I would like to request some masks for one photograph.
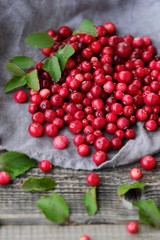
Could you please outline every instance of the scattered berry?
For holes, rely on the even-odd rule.
[[[53,145],[55,148],[60,150],[66,148],[68,145],[68,138],[66,136],[62,135],[58,136],[56,136],[53,140]]]
[[[11,177],[10,177],[9,173],[8,173],[4,171],[0,171],[0,185],[6,185],[11,181]]]
[[[52,163],[48,160],[42,160],[39,164],[39,169],[40,167],[41,171],[45,172],[49,172],[50,171],[52,167]]]
[[[150,155],[145,155],[147,156],[143,156],[140,160],[140,163],[143,169],[146,170],[151,170],[155,168],[156,168],[156,161],[155,157],[154,157]]]
[[[130,221],[132,222],[128,222],[126,226],[128,232],[132,234],[136,234],[137,233],[139,229],[138,224],[136,221]]]
[[[27,101],[28,97],[27,93],[23,90],[19,90],[15,92],[14,95],[14,100],[18,103],[23,103]]]
[[[95,173],[90,173],[86,176],[86,180],[89,185],[94,186],[98,186],[100,184],[100,180],[99,176]]]
[[[137,168],[132,168],[130,171],[130,177],[135,180],[138,180],[142,178],[142,173],[141,169]]]

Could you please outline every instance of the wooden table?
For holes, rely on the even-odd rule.
[[[129,176],[129,170],[135,166],[139,166],[139,164],[137,163],[132,165],[113,169],[105,169],[97,172],[99,173],[101,180],[101,184],[98,189],[98,199],[99,211],[95,216],[91,217],[88,216],[82,203],[82,199],[84,192],[88,187],[85,181],[85,177],[88,171],[76,171],[58,168],[54,168],[47,176],[53,177],[57,183],[56,191],[62,194],[69,205],[71,213],[71,223],[67,226],[58,226],[47,221],[35,204],[37,199],[44,195],[44,193],[25,193],[21,190],[20,185],[23,180],[30,176],[43,176],[39,169],[35,168],[25,174],[7,186],[0,189],[0,240],[32,240],[39,239],[48,240],[52,239],[59,240],[78,240],[81,235],[86,234],[91,236],[93,240],[128,239],[156,240],[160,239],[160,231],[141,224],[140,227],[140,232],[135,236],[126,232],[125,224],[130,220],[138,220],[137,211],[134,209],[129,209],[124,206],[124,202],[119,200],[117,194],[117,187],[124,182],[131,183],[132,181]],[[142,181],[148,185],[144,193],[145,199],[154,198],[159,207],[160,205],[160,184],[159,167],[152,172],[152,171],[145,172]],[[156,156],[159,164],[160,164],[160,154]],[[47,194],[51,193],[53,191],[49,191]]]

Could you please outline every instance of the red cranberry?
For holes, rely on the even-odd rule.
[[[42,124],[44,122],[45,118],[44,113],[40,112],[37,112],[32,115],[32,120],[33,122]]]
[[[147,120],[149,116],[147,112],[143,109],[138,109],[136,112],[136,117],[139,121],[143,121],[142,122]]]
[[[131,117],[134,113],[134,109],[133,105],[131,106],[124,106],[123,111],[124,116],[129,117]]]
[[[94,128],[92,126],[88,125],[86,126],[85,126],[83,131],[85,135],[92,134],[94,132]]]
[[[92,121],[92,125],[94,129],[101,129],[105,128],[106,122],[105,118],[103,117],[97,117]]]
[[[72,92],[69,97],[70,101],[75,104],[83,103],[82,102],[83,98],[83,94],[80,92]]]
[[[63,119],[57,117],[55,118],[54,118],[52,123],[60,129],[64,126],[64,122]]]
[[[125,137],[125,132],[123,130],[119,129],[114,132],[114,136],[122,139]]]
[[[148,120],[144,123],[146,124],[144,125],[147,130],[150,131],[155,131],[158,127],[158,125],[156,121],[151,119],[152,120]]]
[[[109,81],[105,83],[103,87],[104,91],[109,94],[113,93],[115,89],[115,86],[113,82],[111,81]]]
[[[82,144],[78,146],[77,151],[80,156],[85,157],[83,156],[88,156],[90,153],[90,149],[88,145],[86,144]]]
[[[128,222],[126,226],[128,232],[132,234],[136,234],[137,233],[139,229],[138,224],[136,221],[130,221],[132,222]]]
[[[83,135],[79,134],[78,134],[74,136],[73,141],[74,145],[78,147],[80,145],[85,143],[85,137]]]
[[[50,109],[51,108],[51,104],[49,100],[43,99],[45,100],[42,100],[40,104],[40,108],[45,111],[46,109]]]
[[[0,171],[0,185],[6,185],[11,181],[11,177],[10,177],[9,173],[8,173],[5,171]]]
[[[116,54],[120,57],[125,58],[129,58],[129,57],[131,54],[132,50],[130,44],[128,44],[125,42],[121,42],[117,44],[116,49]]]
[[[112,113],[119,115],[121,115],[123,112],[123,108],[122,104],[118,103],[114,103],[111,105],[111,109]]]
[[[93,52],[95,53],[99,53],[101,51],[102,47],[101,43],[99,41],[96,41],[92,42],[90,46]]]
[[[122,147],[123,143],[121,138],[115,137],[111,139],[111,147],[114,149],[120,149]]]
[[[68,138],[67,137],[63,135],[58,135],[60,136],[56,136],[53,140],[53,146],[57,149],[61,150],[67,147],[68,145]]]
[[[69,126],[69,130],[73,133],[75,134],[80,132],[82,130],[83,126],[82,122],[79,120],[72,120],[74,121],[70,122]]]
[[[99,174],[93,173],[88,173],[86,177],[86,180],[89,185],[95,187],[99,185],[100,183],[100,179],[98,175]]]
[[[106,152],[107,151],[109,150],[110,146],[110,140],[109,142],[108,138],[101,136],[103,137],[98,137],[94,143],[94,147],[97,151],[101,150]]]
[[[92,157],[93,162],[98,166],[100,165],[107,160],[107,153],[103,151],[98,151],[94,153]]]
[[[28,112],[32,114],[38,111],[39,107],[37,104],[33,103],[32,103],[28,105]]]
[[[50,101],[52,105],[52,106],[57,107],[59,107],[63,105],[63,98],[58,94],[56,94],[52,96],[50,100]]]
[[[30,98],[30,102],[38,105],[41,103],[41,98],[39,94],[35,94],[37,95],[32,95]]]
[[[102,88],[98,85],[94,85],[91,89],[90,91],[93,97],[96,98],[100,97],[102,93]]]
[[[92,103],[92,107],[96,110],[102,110],[104,107],[104,103],[102,99],[100,98],[95,98],[94,100],[93,98],[91,105]]]
[[[129,119],[125,117],[120,117],[117,121],[117,127],[122,130],[124,130],[128,128],[130,124],[130,123]]]
[[[106,126],[106,129],[107,133],[112,134],[114,134],[117,129],[117,128],[116,124],[112,123],[108,123]]]
[[[42,54],[48,57],[49,55],[50,57],[51,49],[51,48],[42,48]]]
[[[137,180],[141,179],[143,174],[142,173],[141,169],[137,168],[132,168],[130,171],[130,176],[133,180]]]
[[[143,169],[146,170],[151,170],[155,168],[156,168],[156,161],[155,157],[154,157],[150,155],[145,155],[147,156],[143,156],[140,160],[140,163]]]
[[[47,33],[48,33],[49,36],[54,37],[56,33],[55,32],[53,29],[49,29]]]
[[[28,98],[27,93],[23,90],[19,90],[15,92],[14,95],[14,100],[18,103],[22,103],[26,102]]]
[[[93,144],[96,138],[97,137],[93,134],[89,134],[85,136],[87,137],[85,139],[87,144],[91,144],[89,145]]]
[[[72,122],[74,120],[74,116],[71,114],[68,114],[64,115],[63,119],[66,124],[69,125],[71,121]]]
[[[52,168],[52,163],[48,160],[42,160],[39,164],[39,168],[40,168],[42,172],[49,172]]]
[[[67,26],[62,26],[58,29],[58,33],[65,39],[69,37],[72,33],[72,30]]]
[[[115,123],[116,122],[118,118],[116,114],[112,112],[109,112],[106,116],[106,122],[111,123]]]
[[[117,78],[118,82],[120,82],[128,84],[131,82],[132,78],[132,73],[131,75],[130,71],[124,70],[126,71],[120,71],[118,74],[118,80]]]
[[[127,129],[125,133],[126,140],[127,139],[131,139],[135,138],[136,134],[134,129]]]
[[[38,123],[31,123],[29,126],[28,130],[31,136],[34,137],[38,137],[42,136],[44,132],[44,128],[43,128],[42,124]]]
[[[58,127],[56,125],[52,124],[47,124],[45,127],[45,134],[49,137],[53,137],[57,135],[58,133]]]
[[[160,99],[158,95],[154,93],[151,92],[146,94],[145,95],[143,99],[144,99],[144,102],[146,105],[153,106],[159,105]]]
[[[103,24],[108,35],[114,35],[116,31],[116,26],[111,22],[106,22]]]
[[[74,114],[74,118],[78,120],[83,120],[85,118],[85,114],[84,111],[80,110],[78,112],[77,110]]]
[[[45,88],[41,90],[40,90],[39,94],[42,99],[47,99],[50,95],[50,90]]]

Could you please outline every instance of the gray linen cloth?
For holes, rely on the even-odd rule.
[[[26,55],[34,57],[38,61],[41,56],[37,50],[33,50],[24,43],[24,38],[29,34],[33,32],[43,32],[51,28],[55,29],[62,25],[68,25],[73,28],[77,28],[82,19],[86,18],[92,20],[96,24],[101,24],[107,21],[112,21],[117,25],[119,35],[131,34],[134,36],[145,36],[149,34],[158,50],[160,41],[160,27],[159,23],[160,17],[159,13],[160,9],[160,1],[150,0],[96,0],[69,0],[40,0],[42,1],[34,0],[0,0],[0,63],[1,61],[0,73],[0,149],[20,151],[25,153],[39,161],[43,159],[48,159],[52,161],[55,166],[59,166],[67,168],[90,170],[97,169],[103,167],[113,167],[128,164],[137,160],[144,155],[157,153],[160,149],[160,130],[153,133],[146,132],[141,123],[137,124],[136,129],[137,135],[136,139],[128,141],[120,151],[109,153],[108,161],[99,167],[95,166],[91,159],[91,156],[83,158],[76,153],[76,149],[73,145],[72,141],[73,135],[65,128],[61,133],[68,136],[70,143],[68,148],[60,151],[53,148],[51,139],[47,137],[37,138],[31,137],[28,133],[28,126],[31,120],[31,116],[27,110],[28,103],[24,104],[16,104],[13,100],[13,93],[4,94],[3,89],[4,84],[10,76],[5,69],[5,65],[10,59],[16,55]]]

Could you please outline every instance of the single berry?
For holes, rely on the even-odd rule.
[[[38,137],[42,136],[44,132],[44,128],[43,128],[42,124],[38,123],[31,123],[29,126],[28,130],[31,136],[34,137]]]
[[[94,143],[94,147],[98,152],[99,150],[107,152],[109,150],[110,146],[110,142],[107,137],[101,136],[103,137],[98,137]]]
[[[47,124],[45,127],[45,134],[49,137],[53,137],[57,135],[58,133],[58,127],[54,124]]]
[[[48,160],[42,160],[39,164],[39,168],[44,172],[49,172],[50,171],[52,167],[52,163]]]
[[[85,137],[83,135],[79,134],[78,134],[74,136],[73,141],[74,145],[78,147],[80,145],[85,143]]]
[[[93,162],[97,165],[99,165],[106,161],[107,159],[107,153],[103,151],[98,151],[94,153],[92,157]]]
[[[132,168],[130,171],[130,177],[135,180],[140,180],[138,179],[142,178],[142,172],[140,168]]]
[[[128,232],[132,234],[134,234],[138,232],[138,227],[139,229],[138,224],[136,221],[131,221],[127,223],[126,227]]]
[[[156,168],[156,160],[153,156],[149,155],[145,155],[147,156],[143,156],[140,160],[140,163],[143,169],[146,170],[151,170],[155,168]]]
[[[85,157],[83,156],[88,156],[90,153],[90,147],[86,144],[82,144],[78,146],[77,151],[80,156]]]
[[[99,174],[93,173],[89,173],[88,175],[87,173],[86,179],[87,183],[92,186],[98,186],[100,183],[100,179],[98,175]]]
[[[0,185],[6,185],[11,181],[11,177],[10,177],[9,173],[8,173],[4,171],[0,171]]]
[[[18,103],[22,103],[26,102],[28,98],[27,93],[23,90],[19,90],[15,92],[14,95],[14,100]]]
[[[60,136],[56,136],[53,140],[53,145],[55,148],[60,150],[66,148],[68,145],[68,138],[67,137],[63,135],[58,135]]]

